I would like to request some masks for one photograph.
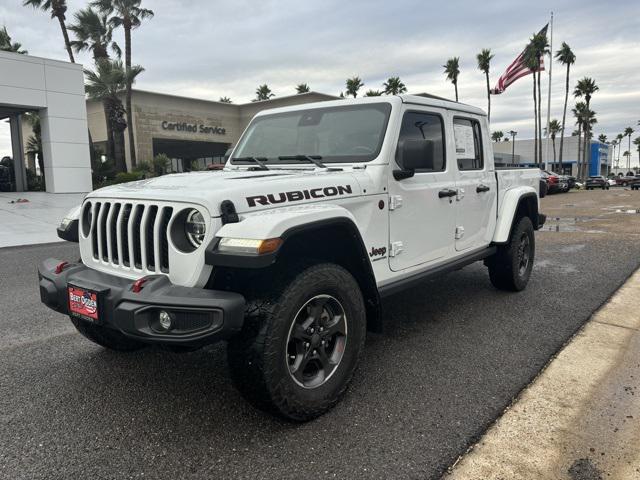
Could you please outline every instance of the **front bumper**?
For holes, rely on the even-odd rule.
[[[38,268],[41,301],[50,308],[58,312],[69,315],[68,300],[68,284],[98,292],[99,319],[96,323],[107,328],[113,328],[127,336],[146,343],[199,347],[230,337],[241,329],[244,320],[245,298],[238,293],[183,287],[172,284],[166,276],[148,276],[141,290],[136,293],[132,290],[134,281],[91,269],[81,263],[68,264],[58,274],[55,269],[62,261],[51,258],[42,262]],[[162,310],[169,312],[174,317],[174,326],[168,331],[162,331],[158,326],[158,313]]]

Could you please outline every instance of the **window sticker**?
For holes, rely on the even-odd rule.
[[[454,123],[454,133],[456,149],[456,155],[458,159],[475,159],[476,156],[473,127],[469,124]]]

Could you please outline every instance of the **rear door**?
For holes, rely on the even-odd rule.
[[[456,184],[458,192],[456,199],[455,251],[461,251],[480,248],[490,243],[496,225],[497,197],[497,184],[493,161],[489,156],[491,152],[488,135],[481,125],[486,122],[484,118],[479,116],[450,112],[455,142],[455,161],[457,169],[457,175]]]
[[[389,193],[394,207],[390,212],[390,242],[391,248],[389,260],[391,270],[396,271],[441,260],[454,254],[453,236],[455,221],[455,197],[440,197],[439,191],[455,191],[455,164],[449,162],[446,140],[451,134],[446,110],[428,107],[405,105],[399,139],[424,139],[434,142],[434,157],[433,168],[417,168],[413,177],[397,180],[391,177],[389,185]]]

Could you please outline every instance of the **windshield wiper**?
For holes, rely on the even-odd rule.
[[[314,164],[320,168],[328,168],[321,162],[322,156],[318,155],[305,155],[299,154],[301,155],[279,156],[278,159],[281,160],[297,160],[302,161],[306,160]]]
[[[231,160],[240,161],[250,161],[255,163],[263,170],[270,170],[264,162],[268,159],[265,157],[260,157],[248,156],[246,157],[242,157],[234,158]]]

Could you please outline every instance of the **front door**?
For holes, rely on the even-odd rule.
[[[450,135],[445,135],[447,114],[445,109],[413,107],[407,106],[404,111],[399,139],[424,139],[434,142],[434,161],[432,166],[425,162],[425,168],[417,168],[414,176],[400,180],[390,179],[389,190],[391,205],[394,209],[390,211],[390,253],[389,260],[391,270],[398,271],[424,264],[434,263],[454,254],[455,205],[456,201],[454,196],[440,196],[439,192],[455,191],[455,165],[448,161],[446,140]]]
[[[484,118],[471,116],[460,116],[451,113],[455,144],[455,161],[458,168],[456,205],[455,248],[458,251],[480,248],[489,244],[495,228],[496,220],[497,183],[494,170],[489,170],[489,165],[493,165],[492,161],[487,161],[487,157],[490,153],[488,136],[482,134],[481,122]]]

